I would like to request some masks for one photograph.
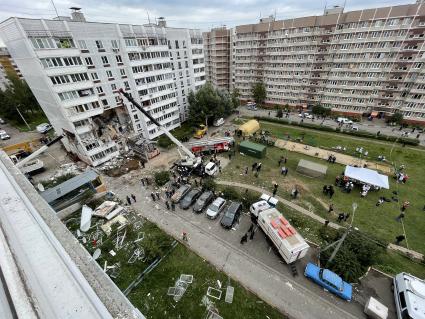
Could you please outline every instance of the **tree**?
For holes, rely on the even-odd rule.
[[[392,123],[401,124],[404,118],[403,114],[400,112],[397,111],[390,117],[389,122]]]
[[[240,106],[240,93],[238,89],[236,88],[235,87],[231,94],[231,97],[234,110]]]
[[[267,94],[265,84],[262,82],[258,82],[254,84],[252,88],[252,95],[256,103],[261,106],[264,102],[266,98]]]
[[[312,111],[313,114],[323,116],[329,116],[331,112],[331,109],[324,107],[319,104],[313,106]]]
[[[155,182],[157,186],[162,186],[166,184],[170,179],[169,171],[159,171],[161,172],[156,172],[154,175]]]

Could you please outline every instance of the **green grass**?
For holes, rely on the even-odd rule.
[[[28,128],[25,124],[21,123],[12,123],[13,127],[14,126],[22,132],[26,132],[30,131],[35,130],[36,126],[43,123],[49,123],[48,119],[47,118],[44,113],[40,113],[38,114],[33,116],[32,118],[28,119],[25,117],[31,129],[28,129]]]
[[[169,132],[176,138],[180,141],[182,141],[187,138],[191,138],[192,137],[194,132],[194,128],[187,122],[185,122],[181,124],[181,126],[176,128]],[[175,145],[166,135],[161,135],[158,139],[157,138],[158,146],[165,148],[170,148],[175,147]]]
[[[206,306],[202,304],[202,298],[206,293],[209,286],[217,288],[217,279],[221,282],[223,289],[221,300],[215,300],[211,298],[222,317],[227,318],[271,318],[283,318],[283,315],[277,310],[270,306],[248,291],[237,282],[229,279],[224,273],[218,270],[182,245],[178,245],[174,251],[168,256],[166,261],[162,263],[153,271],[149,274],[146,278],[129,296],[134,305],[138,307],[145,316],[150,319],[159,318],[204,318],[206,311]],[[185,293],[179,302],[175,303],[171,296],[167,296],[168,287],[172,287],[181,274],[193,274],[194,280]],[[224,302],[225,288],[229,284],[235,288],[233,303],[229,304]]]

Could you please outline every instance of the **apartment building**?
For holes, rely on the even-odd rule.
[[[388,115],[400,110],[409,121],[423,123],[425,119],[425,75],[424,62],[425,6],[422,1],[412,4],[345,12],[339,7],[326,10],[324,15],[298,18],[276,21],[272,18],[257,24],[236,26],[234,45],[234,69],[235,87],[239,89],[242,99],[251,99],[251,89],[253,82],[264,81],[267,91],[267,103],[271,104],[288,105],[294,108],[305,108],[319,103],[335,112],[356,115],[367,113]]]
[[[13,75],[17,76],[18,78],[23,79],[22,74],[21,74],[19,69],[11,57],[6,47],[0,47],[0,90],[4,90],[8,82],[7,76],[9,72]]]
[[[184,72],[184,81],[177,87],[181,90],[178,95],[174,79],[179,77],[178,70],[175,66],[167,38],[167,33],[181,44],[186,41],[188,48],[192,48],[192,43],[202,41],[200,32],[195,30],[186,30],[183,40],[171,28],[155,25],[135,25],[87,22],[77,7],[70,17],[60,17],[56,20],[10,18],[0,24],[0,34],[34,94],[57,133],[66,136],[63,140],[66,149],[93,166],[99,165],[118,155],[119,151],[126,148],[126,137],[140,135],[147,139],[154,139],[161,134],[157,127],[145,116],[119,95],[120,87],[128,92],[159,122],[169,130],[179,126],[181,121],[179,106],[184,109],[183,96],[181,106],[178,102],[179,94],[187,94],[189,87],[194,90],[203,84],[203,52],[199,52],[195,59],[192,54],[188,55],[188,64],[189,75]],[[195,68],[199,75],[195,76]],[[194,46],[200,47],[201,43]]]
[[[165,28],[170,53],[172,70],[174,71],[174,84],[176,91],[177,103],[179,107],[181,122],[186,121],[189,113],[189,108],[188,97],[190,90],[195,92],[206,82],[205,75],[205,66],[203,44],[202,34],[200,30],[177,28]],[[165,27],[165,21],[161,17],[158,25]]]
[[[203,32],[205,61],[206,69],[206,79],[217,88],[226,90],[230,90],[232,81],[231,74],[231,57],[232,51],[231,38],[232,30],[225,27],[213,28],[210,32]]]

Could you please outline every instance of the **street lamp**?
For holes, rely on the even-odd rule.
[[[22,106],[21,105],[20,103],[17,107],[16,105],[15,107],[18,113],[28,128],[29,131],[31,131],[31,128],[21,113],[18,107],[18,106]]]

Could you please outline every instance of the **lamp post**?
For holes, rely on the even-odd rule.
[[[21,105],[20,103],[17,107],[16,105],[15,107],[18,113],[28,128],[29,131],[31,131],[31,128],[23,116],[18,107],[18,106],[22,106]]]

